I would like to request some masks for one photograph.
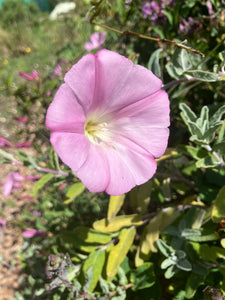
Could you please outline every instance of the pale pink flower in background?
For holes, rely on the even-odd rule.
[[[0,147],[12,147],[12,145],[9,141],[2,137],[0,137]]]
[[[100,49],[103,45],[105,40],[106,34],[106,32],[102,31],[104,32],[96,32],[91,35],[89,41],[85,43],[85,49],[88,51],[90,51],[94,49]]]
[[[1,218],[0,219],[0,229],[2,226],[2,228],[6,227],[7,221],[5,219]]]
[[[37,211],[38,210],[33,210],[32,213],[34,216],[38,217],[42,215],[41,212]]]
[[[23,143],[18,143],[16,144],[16,148],[27,148],[32,146],[32,142],[21,142]]]
[[[21,187],[20,183],[23,179],[23,176],[18,172],[10,172],[7,177],[5,183],[3,185],[3,193],[5,198],[6,198],[11,194],[14,189],[17,189]]]
[[[40,79],[38,74],[36,70],[34,70],[30,73],[32,74],[25,73],[21,71],[18,72],[19,75],[24,78],[30,81],[35,81]]]
[[[23,123],[27,123],[28,122],[28,118],[26,117],[24,117],[14,116],[13,119]]]
[[[169,131],[169,102],[167,93],[161,90],[162,82],[149,70],[139,65],[134,65],[131,61],[115,52],[103,49],[96,54],[88,54],[75,64],[65,76],[65,83],[61,85],[48,109],[46,119],[46,126],[52,131],[50,140],[62,161],[71,168],[92,193],[105,191],[111,195],[119,195],[127,192],[137,185],[143,184],[153,176],[157,167],[155,159],[162,156],[167,146]]]
[[[22,232],[22,236],[28,238],[38,237],[42,237],[43,238],[47,236],[47,232],[42,230],[32,229],[34,228],[30,228],[26,229],[26,230]]]

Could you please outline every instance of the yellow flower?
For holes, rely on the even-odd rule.
[[[30,53],[31,52],[31,48],[29,47],[28,47],[25,49],[26,53]]]
[[[7,65],[8,64],[8,60],[6,59],[4,59],[3,62],[4,65]]]

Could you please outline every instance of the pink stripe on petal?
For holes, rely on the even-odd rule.
[[[82,183],[88,188],[90,192],[95,193],[103,192],[106,188],[109,182],[110,178],[108,164],[106,156],[104,150],[99,146],[95,146],[91,144],[86,161],[76,173],[77,177],[81,179]]]
[[[90,143],[87,138],[83,135],[78,134],[74,133],[58,132],[52,132],[50,140],[55,150],[64,163],[68,165],[72,170],[76,172],[83,164],[87,158],[90,145]]]

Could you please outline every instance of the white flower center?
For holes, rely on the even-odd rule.
[[[109,145],[110,141],[111,141],[113,136],[112,131],[112,127],[110,122],[110,118],[100,118],[95,115],[88,117],[84,127],[85,133],[85,135],[89,140],[91,142],[94,144],[105,144]]]

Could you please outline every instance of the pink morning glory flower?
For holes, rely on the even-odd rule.
[[[46,126],[52,131],[50,140],[62,161],[71,168],[91,192],[100,192],[105,191],[111,195],[119,195],[127,192],[137,185],[143,184],[153,176],[157,167],[155,159],[162,156],[167,146],[169,131],[169,102],[167,93],[161,90],[162,82],[149,70],[139,65],[135,65],[128,59],[114,52],[103,49],[95,55],[91,53],[85,56],[73,66],[65,76],[65,83],[61,85],[48,109],[46,119]]]
[[[104,32],[98,32],[100,33],[96,32],[94,33],[90,36],[90,40],[89,41],[85,43],[85,49],[88,51],[90,51],[94,49],[100,49],[102,47],[105,40],[106,34],[106,32],[102,31]]]

